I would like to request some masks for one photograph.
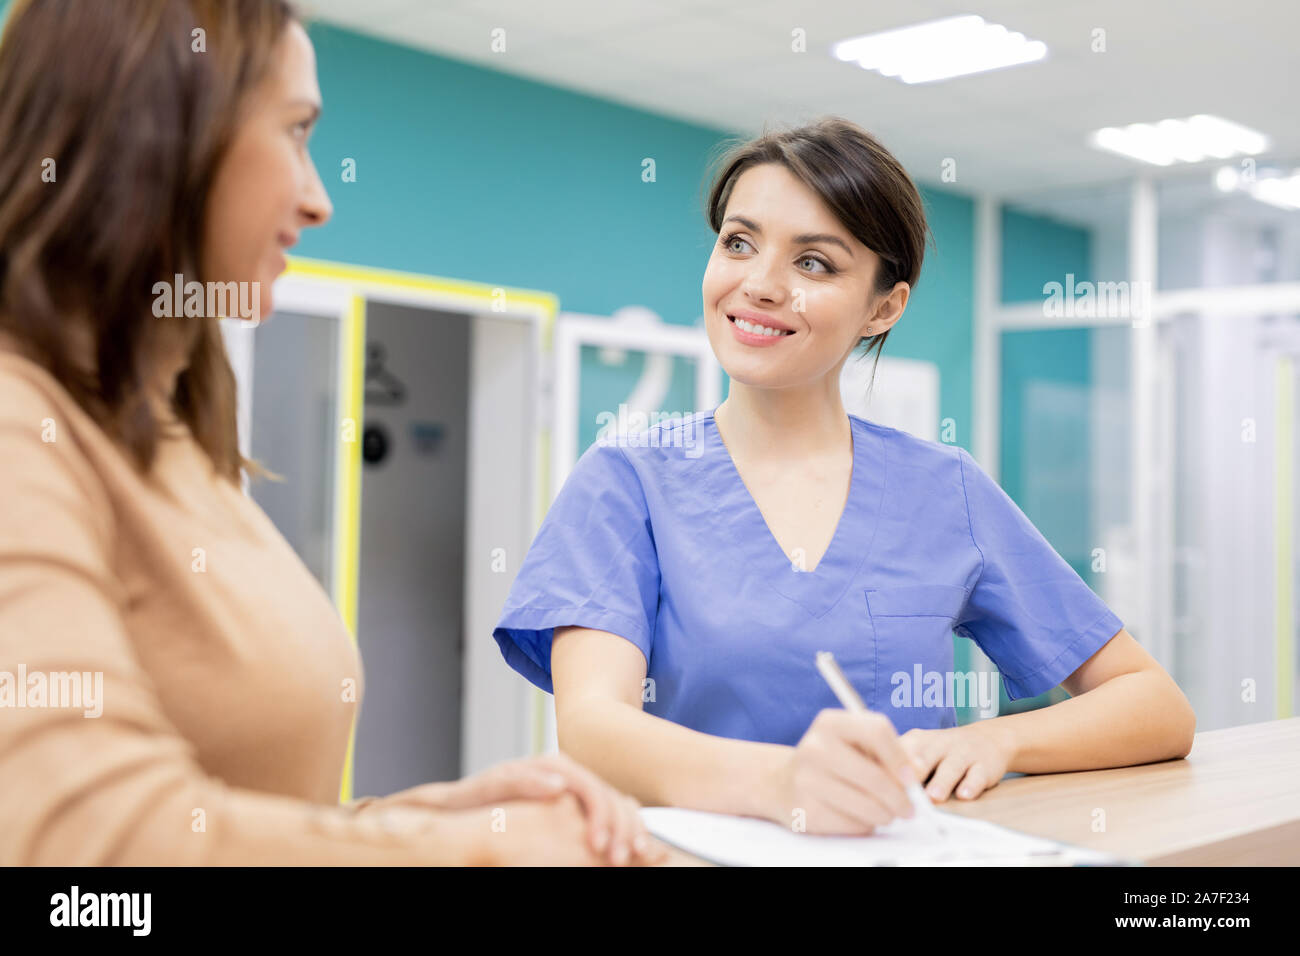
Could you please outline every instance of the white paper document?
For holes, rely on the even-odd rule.
[[[901,818],[862,837],[825,836],[801,833],[766,820],[675,808],[649,807],[640,811],[647,829],[660,840],[712,863],[739,866],[1034,866],[1125,865],[1130,862],[1112,856],[1021,833],[988,822],[936,811],[945,831],[941,836],[921,818]]]

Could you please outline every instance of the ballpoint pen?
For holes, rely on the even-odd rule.
[[[832,653],[827,651],[819,651],[815,657],[816,666],[844,708],[852,712],[866,712],[867,708],[839,667]],[[908,796],[917,812],[918,819],[927,819],[941,836],[947,835],[938,812],[922,789],[919,782],[915,781],[905,787]]]

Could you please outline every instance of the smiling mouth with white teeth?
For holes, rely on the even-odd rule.
[[[727,315],[728,320],[743,330],[751,334],[766,335],[774,337],[794,334],[793,330],[784,330],[772,328],[748,322],[742,319],[737,319],[735,316]]]

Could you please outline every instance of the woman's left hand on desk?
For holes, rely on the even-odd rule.
[[[911,729],[900,736],[900,742],[917,767],[919,780],[926,782],[925,790],[934,802],[942,802],[955,792],[958,799],[973,799],[1000,781],[1007,771],[1010,758],[1002,738],[976,723],[942,729]]]
[[[569,791],[578,798],[587,818],[590,844],[595,852],[606,855],[615,866],[630,862],[661,863],[666,855],[665,847],[651,839],[639,814],[639,802],[608,785],[589,770],[561,752],[508,761],[455,781],[427,783],[389,795],[358,802],[357,812],[363,813],[395,807],[453,811],[493,805],[512,800],[551,800]]]

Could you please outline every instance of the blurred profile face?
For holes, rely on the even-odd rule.
[[[709,259],[702,285],[705,327],[715,354],[730,378],[754,387],[779,388],[807,385],[836,376],[833,383],[838,390],[838,371],[869,325],[877,335],[898,319],[887,307],[882,315],[873,315],[886,301],[871,292],[880,258],[846,230],[817,194],[780,164],[768,163],[750,167],[738,176],[726,207],[718,241]]]
[[[302,25],[292,21],[280,39],[276,55],[263,81],[248,95],[235,136],[218,169],[207,202],[203,241],[204,282],[260,283],[257,315],[265,319],[272,309],[272,282],[287,267],[285,252],[297,242],[302,228],[321,225],[329,219],[333,209],[306,146],[321,106],[313,47]]]

